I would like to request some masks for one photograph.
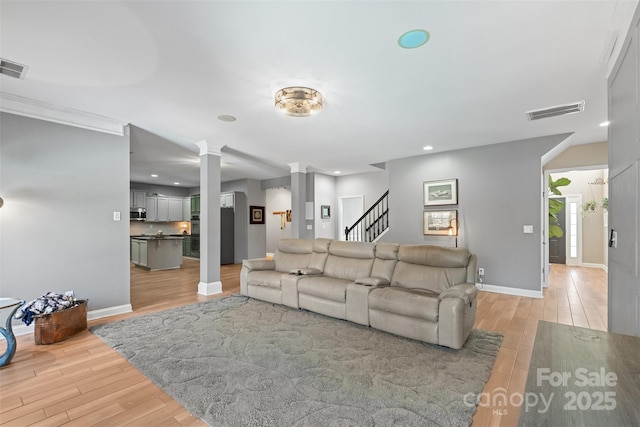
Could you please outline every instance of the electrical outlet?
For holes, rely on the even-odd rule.
[[[484,276],[485,272],[484,273],[484,268],[479,268],[478,271],[478,275],[480,276]]]

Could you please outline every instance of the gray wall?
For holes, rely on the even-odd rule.
[[[338,197],[364,195],[364,207],[365,211],[373,205],[389,188],[389,180],[387,171],[367,173],[336,177],[336,201]]]
[[[130,279],[129,274],[129,136],[121,137],[9,114],[0,113],[0,194],[6,202],[0,210],[0,287],[3,295],[31,300],[49,291],[61,292],[73,290],[78,298],[88,298],[90,310],[129,304]],[[114,222],[112,214],[120,211],[122,219]]]
[[[485,284],[532,290],[541,290],[541,234],[542,184],[541,156],[570,135],[564,134],[434,154],[394,160],[387,162],[389,182],[390,231],[381,239],[386,242],[423,243],[450,246],[456,243],[447,236],[423,236],[423,182],[457,178],[459,202],[457,206],[460,224],[459,245],[467,247],[478,256],[478,267],[485,267]],[[534,225],[534,234],[523,234],[523,225]]]
[[[333,176],[315,173],[314,198],[314,220],[315,238],[322,238],[337,239],[338,215],[337,208],[336,185],[336,178]],[[328,205],[330,208],[330,218],[321,218],[321,205]]]
[[[291,222],[285,222],[284,228],[281,228],[281,216],[272,214],[275,212],[279,212],[291,209],[291,192],[289,188],[268,188],[266,191],[266,210],[265,214],[266,230],[266,253],[275,253],[279,240],[285,238],[291,238],[292,232]]]
[[[130,182],[130,190],[143,190],[148,193],[154,193],[161,196],[176,197],[189,197],[191,194],[189,188],[179,187],[174,187],[141,183],[135,182]],[[193,194],[199,194],[199,187],[198,192]]]
[[[266,206],[266,200],[265,190],[262,189],[260,181],[252,179],[239,180],[222,183],[221,188],[222,193],[234,191],[242,193],[247,197],[236,208],[235,219],[235,263],[241,263],[243,259],[261,258],[265,256],[266,252],[266,228],[265,224],[249,224],[249,206]],[[269,215],[266,211],[264,215]]]

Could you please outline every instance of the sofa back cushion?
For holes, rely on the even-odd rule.
[[[371,277],[384,278],[390,282],[391,280],[394,269],[397,262],[399,245],[391,243],[377,243],[375,251],[375,258],[371,273]]]
[[[375,256],[375,244],[363,242],[354,242],[332,241],[329,247],[329,254],[326,261],[324,269],[324,275],[346,280],[354,280],[361,277],[367,277],[370,275]]]
[[[307,268],[309,264],[313,251],[313,240],[309,239],[281,239],[279,243],[273,258],[275,262],[275,269],[278,271],[287,273],[294,269],[301,268]]]
[[[317,269],[320,271],[324,271],[325,264],[328,256],[329,250],[329,246],[332,241],[331,239],[322,238],[318,238],[313,241],[313,252],[312,252],[308,267]]]
[[[427,245],[400,245],[398,253],[398,262],[395,267],[390,286],[396,286],[411,289],[420,289],[438,293],[450,287],[467,281],[467,267],[471,256],[468,250],[464,248],[451,248]]]

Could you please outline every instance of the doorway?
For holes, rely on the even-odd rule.
[[[557,213],[557,221],[556,225],[561,229],[561,236],[555,235],[549,237],[549,262],[557,264],[566,264],[566,220],[565,216],[566,206],[566,199],[563,197],[555,197],[553,199],[562,204],[563,208]]]
[[[544,210],[543,256],[544,266],[543,286],[548,288],[548,280],[551,264],[565,264],[571,266],[598,268],[608,271],[607,246],[608,188],[608,170],[606,166],[586,167],[545,171],[544,178],[546,184],[550,175],[554,181],[564,176],[572,182],[567,186],[561,187],[562,195],[558,196],[548,196],[545,191]],[[551,238],[548,234],[548,200],[563,198],[565,203],[564,214],[559,214],[559,220],[564,223],[559,225],[564,231],[562,239]]]
[[[339,236],[339,240],[346,241],[345,228],[354,224],[364,213],[364,195],[359,195],[357,196],[341,196],[338,201],[339,209],[339,227],[340,231]]]

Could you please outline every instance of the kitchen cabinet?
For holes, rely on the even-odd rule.
[[[149,266],[148,265],[148,242],[144,240],[131,239],[131,259],[132,263],[145,267]]]
[[[158,211],[158,198],[156,197],[147,197],[146,200],[146,209],[147,213],[146,220],[148,222],[153,221],[157,221]]]
[[[233,193],[224,193],[220,195],[220,207],[229,208],[233,208],[234,206],[234,198],[235,194]]]
[[[183,256],[187,256],[190,257],[191,255],[191,237],[189,236],[185,236],[183,242]]]
[[[186,221],[190,221],[190,215],[187,211],[189,206],[189,199],[173,197],[151,196],[146,198],[146,209],[147,211],[146,222],[165,222]]]
[[[157,212],[156,221],[163,222],[169,222],[169,199],[166,197],[157,197]]]
[[[180,268],[182,263],[183,241],[183,237],[169,237],[163,238],[145,237],[131,238],[131,260],[133,264],[153,270],[171,269]]]
[[[189,221],[191,220],[190,199],[189,197],[182,199],[183,207],[183,217],[182,221]]]
[[[200,212],[200,195],[192,195],[190,201],[190,209],[192,217],[195,215],[195,216],[199,216]]]
[[[130,190],[130,207],[135,209],[142,208],[146,208],[146,192],[141,190]]]
[[[168,198],[168,221],[183,221],[183,198]]]

